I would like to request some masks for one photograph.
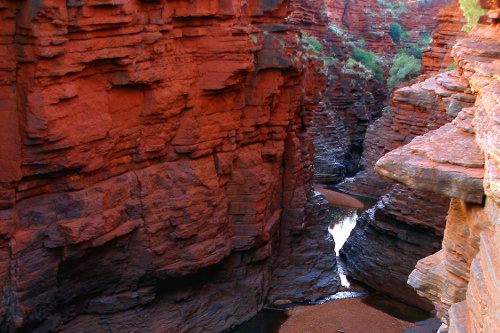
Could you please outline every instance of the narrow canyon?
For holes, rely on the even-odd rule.
[[[335,294],[341,285],[338,259],[350,276],[366,286],[427,311],[435,310],[442,332],[500,332],[500,202],[498,140],[500,89],[500,0],[272,0],[0,0],[0,332],[205,332],[228,332],[266,308],[321,301]],[[337,258],[328,228],[331,220],[330,206],[337,200],[317,190],[326,187],[379,200],[361,215]]]

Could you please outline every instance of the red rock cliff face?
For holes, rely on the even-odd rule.
[[[327,64],[324,69],[327,77],[327,86],[322,103],[315,112],[314,128],[316,182],[337,183],[346,176],[352,176],[359,171],[361,155],[363,151],[363,144],[368,126],[379,117],[391,93],[390,89],[383,80],[375,78],[373,73],[363,65],[358,63],[353,64],[353,49],[357,47],[375,52],[377,65],[381,66],[387,76],[397,49],[415,45],[421,34],[429,32],[437,26],[436,14],[443,5],[443,1],[431,1],[424,4],[411,1],[394,3],[378,0],[357,3],[350,1],[337,1],[319,0],[306,2],[298,0],[292,2],[296,7],[288,21],[310,36],[314,36],[324,48],[316,56],[322,57]],[[409,36],[406,41],[396,42],[391,38],[389,31],[390,23],[400,23],[408,29]],[[421,13],[414,16],[414,12]]]
[[[321,212],[311,191],[311,140],[307,130],[318,95],[301,93],[303,81],[300,59],[295,52],[296,36],[283,21],[289,10],[288,3],[276,0],[234,1],[48,1],[35,2],[4,1],[0,8],[1,24],[0,139],[0,217],[1,221],[0,262],[1,330],[84,332],[109,330],[150,332],[190,330],[208,332],[224,330],[248,318],[261,308],[271,286],[280,285],[280,275],[271,280],[273,267],[280,267],[279,260],[303,265],[295,253],[308,249],[307,244],[326,249],[331,245],[314,225]],[[299,297],[312,299],[336,290],[335,260],[312,255],[305,268],[318,264],[306,285],[296,275],[288,276],[289,289],[310,292]],[[289,244],[302,241],[307,245],[296,249]],[[292,178],[298,186],[283,185]],[[312,234],[320,237],[317,242],[307,239]]]
[[[457,40],[464,38],[466,36],[466,32],[462,31],[462,28],[467,22],[457,2],[453,1],[442,8],[438,14],[437,19],[439,23],[437,27],[433,32],[431,45],[428,49],[424,51],[422,59],[422,73],[428,74],[446,69],[453,61],[451,54],[451,48]]]
[[[361,2],[357,1],[347,0],[345,9],[341,22],[357,35],[365,40],[369,49],[375,52],[379,52],[396,51],[400,46],[392,40],[389,34],[390,27],[390,23],[398,23],[404,26],[408,30],[409,34],[410,40],[415,41],[419,39],[421,32],[428,32],[435,28],[437,24],[436,19],[437,14],[446,2],[446,0],[437,0],[425,2],[413,1],[407,1],[395,2],[379,0],[370,0]],[[398,6],[402,7],[398,10]]]

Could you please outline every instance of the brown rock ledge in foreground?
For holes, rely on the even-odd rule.
[[[410,143],[387,154],[376,162],[375,169],[379,175],[402,183],[411,188],[426,191],[430,191],[462,199],[468,202],[482,204],[484,196],[482,183],[484,175],[484,158],[475,141],[474,135],[459,129],[452,124],[447,124],[439,129],[416,138]]]

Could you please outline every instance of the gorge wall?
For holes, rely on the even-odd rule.
[[[4,332],[94,332],[223,331],[254,315],[266,301],[279,302],[317,298],[334,292],[338,285],[333,245],[326,232],[326,200],[312,191],[312,138],[309,130],[324,80],[322,75],[307,75],[320,65],[301,56],[297,34],[284,20],[291,10],[288,2],[278,0],[220,1],[13,1],[5,0],[0,6],[0,100],[3,107],[0,113],[0,330]]]
[[[412,188],[440,193],[452,197],[447,219],[442,251],[419,261],[408,282],[417,289],[420,294],[432,300],[442,321],[441,332],[498,332],[500,328],[500,310],[498,300],[500,295],[498,270],[500,266],[499,237],[500,233],[499,222],[498,164],[500,160],[497,149],[499,92],[500,31],[498,25],[500,3],[496,1],[479,1],[483,8],[490,10],[478,21],[486,25],[474,28],[468,37],[458,42],[453,48],[452,55],[457,65],[456,75],[469,87],[472,94],[477,97],[473,106],[462,109],[456,116],[453,122],[423,136],[415,138],[411,143],[388,154],[377,162],[377,171],[382,175],[401,182]]]
[[[368,285],[423,308],[431,309],[430,303],[420,297],[406,282],[408,277],[417,261],[438,251],[441,247],[446,214],[449,204],[449,199],[442,195],[430,195],[420,191],[404,189],[390,181],[380,178],[374,171],[375,162],[386,153],[409,142],[415,137],[426,133],[451,121],[462,108],[472,106],[475,99],[467,84],[456,71],[443,73],[438,71],[448,66],[441,61],[449,61],[451,47],[459,37],[463,37],[465,33],[460,30],[465,22],[457,1],[443,7],[438,16],[438,26],[432,34],[433,39],[428,50],[424,51],[422,59],[423,69],[427,71],[418,80],[429,79],[395,91],[389,104],[382,116],[369,127],[364,144],[364,151],[361,161],[364,170],[342,184],[341,188],[355,193],[381,198],[378,204],[358,219],[357,225],[340,253],[346,262],[349,274]]]
[[[372,0],[362,2],[321,0],[307,1],[295,0],[291,2],[298,8],[290,15],[288,21],[305,33],[304,43],[315,51],[312,55],[322,59],[325,63],[323,70],[327,79],[327,88],[324,93],[322,101],[316,110],[313,129],[315,149],[315,181],[323,183],[338,183],[346,177],[355,175],[360,169],[360,161],[367,129],[382,113],[391,92],[385,81],[398,49],[416,48],[420,38],[433,30],[437,26],[436,14],[445,2],[438,0],[425,2],[407,1],[397,2],[400,7],[394,8],[391,2]],[[400,23],[407,31],[403,40],[395,41],[389,33],[391,23]],[[353,55],[355,49],[371,52],[374,58],[372,68],[363,63]],[[422,14],[416,15],[408,14],[416,11]]]

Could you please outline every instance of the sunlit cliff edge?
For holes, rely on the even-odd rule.
[[[448,213],[442,250],[431,256],[420,260],[408,281],[419,293],[433,302],[443,323],[440,332],[500,332],[500,326],[500,218],[499,155],[498,147],[500,100],[500,30],[498,26],[498,1],[479,3],[490,10],[479,20],[485,25],[474,28],[468,37],[458,42],[453,48],[452,54],[458,69],[451,74],[463,83],[454,86],[457,94],[469,93],[477,97],[473,106],[461,109],[451,123],[420,137],[415,138],[412,142],[387,154],[376,163],[376,170],[380,175],[399,181],[414,189],[432,191],[452,197]]]

